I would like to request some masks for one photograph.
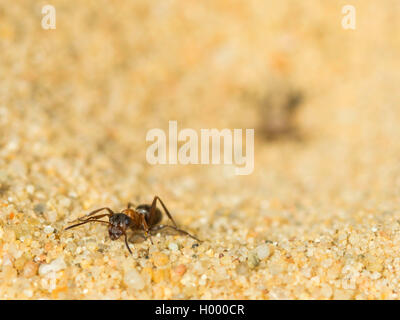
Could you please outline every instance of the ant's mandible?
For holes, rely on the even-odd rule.
[[[200,242],[200,240],[187,232],[178,228],[177,225],[166,207],[162,201],[158,196],[155,196],[151,205],[146,204],[138,205],[135,209],[131,209],[132,204],[128,203],[127,209],[125,209],[120,213],[115,213],[109,207],[104,207],[93,211],[83,217],[77,219],[80,223],[75,224],[64,229],[67,230],[91,222],[98,222],[108,225],[108,232],[111,240],[118,240],[123,234],[124,236],[126,246],[131,255],[132,252],[128,244],[127,236],[126,232],[129,228],[133,230],[143,230],[145,234],[144,239],[150,238],[152,245],[151,233],[167,228],[170,228],[176,231],[189,236],[194,239]],[[174,226],[158,224],[162,221],[162,213],[156,206],[158,199],[168,217],[172,222]],[[93,216],[93,215],[103,210],[107,210],[109,213]],[[110,221],[98,220],[104,217],[108,217]]]

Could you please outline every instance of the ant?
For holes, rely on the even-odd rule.
[[[129,246],[126,231],[129,227],[133,230],[144,230],[145,234],[141,236],[145,239],[150,238],[152,245],[151,232],[159,231],[166,228],[170,228],[181,233],[189,236],[199,242],[202,241],[187,232],[178,228],[177,225],[166,207],[162,201],[158,196],[155,196],[151,205],[146,204],[142,204],[131,210],[132,204],[128,203],[127,209],[125,209],[120,213],[113,212],[110,208],[106,207],[94,210],[85,216],[77,219],[80,223],[75,224],[64,229],[67,230],[91,222],[98,222],[108,225],[108,232],[111,240],[117,240],[123,235],[124,235],[126,247],[131,255],[132,252]],[[158,199],[168,217],[172,222],[174,226],[158,224],[162,221],[162,212],[156,207]],[[93,216],[93,215],[103,210],[107,210],[109,213]],[[104,217],[108,217],[110,221],[98,220]]]

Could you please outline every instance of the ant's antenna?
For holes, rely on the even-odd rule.
[[[97,222],[105,224],[110,225],[110,223],[106,221],[92,219],[88,219],[90,220],[87,220],[83,222],[70,226],[64,229],[64,231],[81,225],[91,222]]]

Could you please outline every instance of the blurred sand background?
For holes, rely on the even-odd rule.
[[[398,120],[400,116],[400,2],[396,0],[374,1],[222,1],[50,1],[56,7],[56,30],[43,30],[41,25],[43,1],[0,1],[0,299],[7,299],[326,299],[398,299],[400,274],[400,152]],[[255,170],[250,176],[235,176],[233,166],[215,165],[151,165],[146,162],[146,132],[153,128],[168,129],[168,120],[178,120],[178,128],[255,128]],[[153,238],[155,243],[131,241],[133,257],[129,255],[122,240],[110,241],[105,226],[94,224],[62,232],[68,222],[99,207],[109,206],[118,212],[129,202],[150,203],[156,193],[162,198],[180,226],[206,241],[196,247],[193,239],[163,233]],[[285,99],[296,90],[303,97],[295,112],[283,120],[296,132],[268,139],[263,133],[270,108],[285,108]],[[357,16],[356,30],[344,30],[341,25],[343,5],[355,5]]]

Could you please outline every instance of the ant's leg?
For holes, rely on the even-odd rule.
[[[167,225],[157,225],[150,229],[151,232],[158,231],[159,231],[166,228],[170,228],[176,231],[189,236],[190,237],[198,241],[199,242],[203,242],[197,238],[186,231],[183,230],[173,226]]]
[[[110,213],[108,214],[102,215],[104,216],[109,215],[107,216],[112,216],[114,213],[111,209],[107,207],[102,207],[104,208],[97,209],[84,216],[77,219],[77,220],[81,221],[85,221],[89,219],[90,217],[99,212],[103,210],[106,210]]]
[[[185,231],[178,228],[176,223],[163,202],[158,196],[155,196],[153,200],[152,205],[150,211],[150,215],[151,217],[154,213],[156,206],[156,201],[158,200],[161,204],[163,208],[169,219],[173,222],[174,226],[164,225],[160,225],[152,227],[151,231],[157,231],[166,228],[171,228],[183,234],[187,235],[196,240],[200,242],[203,242],[186,231]]]
[[[155,196],[152,203],[150,211],[150,216],[152,217],[154,215],[156,207],[156,204],[157,200],[160,202],[164,210],[168,217],[172,222],[177,229],[177,225],[173,218],[164,204],[161,199],[157,196]]]
[[[149,237],[150,240],[152,245],[154,244],[152,239],[152,235],[148,232],[150,231],[145,231],[145,237],[146,241]]]
[[[109,218],[110,214],[102,214],[97,216],[86,218],[88,219],[83,219],[79,220],[78,218],[78,221],[90,221],[97,220],[103,217],[108,216]]]
[[[151,243],[154,244],[151,237],[152,235],[150,233],[150,229],[149,232],[146,233],[145,231],[145,235],[141,234],[140,233],[140,237],[141,237],[146,241],[148,239],[150,239]]]
[[[129,246],[127,238],[127,234],[125,233],[124,232],[125,239],[125,243],[128,250],[131,255],[132,255],[132,252]]]
[[[150,231],[144,216],[145,215],[141,215],[142,223],[143,228],[145,233],[145,239],[150,238],[151,243],[154,244],[152,240],[151,235],[149,232]]]
[[[81,225],[91,222],[97,222],[109,225],[110,223],[106,221],[97,220],[91,219],[89,219],[85,221],[68,227],[64,229],[64,231]]]

